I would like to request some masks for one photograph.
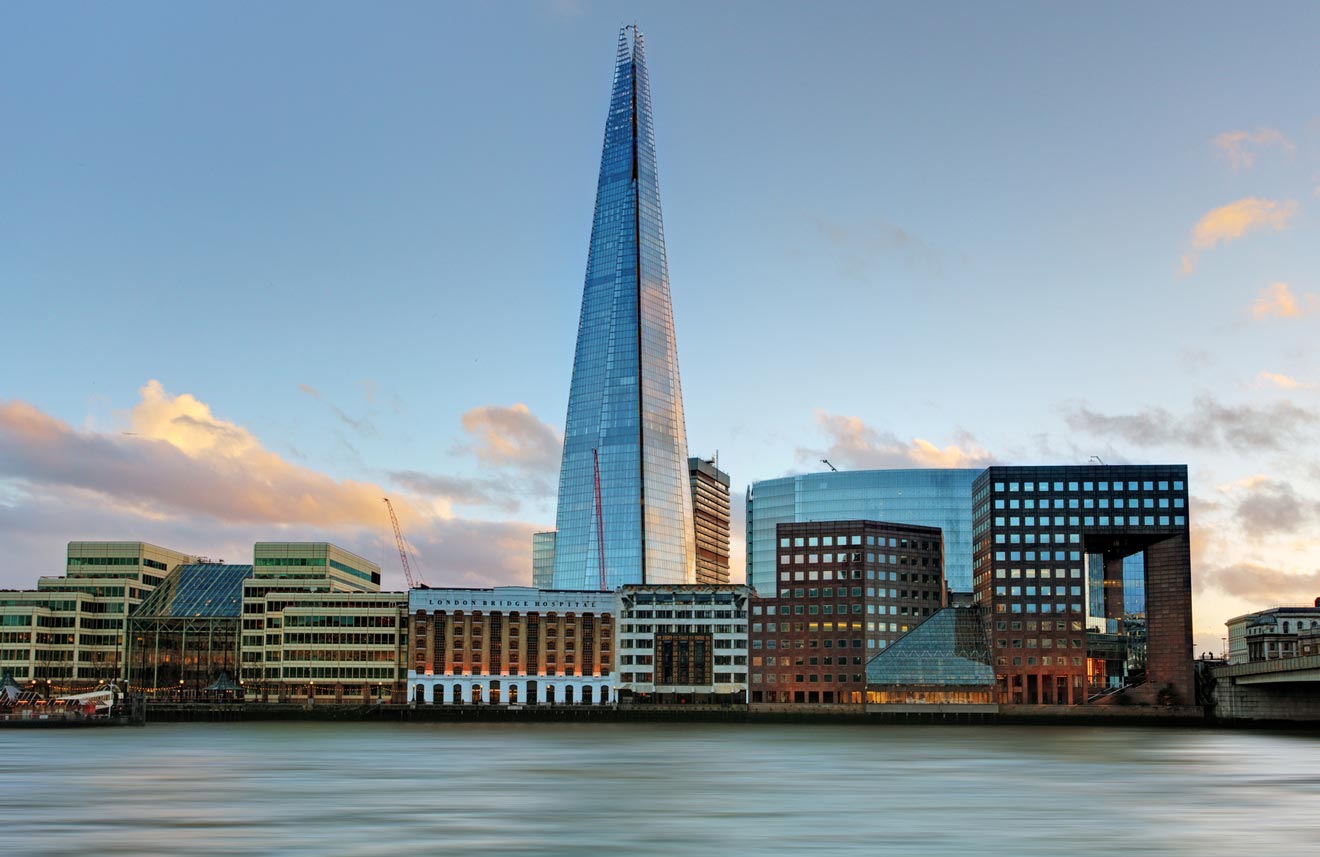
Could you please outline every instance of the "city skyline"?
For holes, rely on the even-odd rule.
[[[720,454],[737,506],[747,483],[835,464],[841,468],[1182,461],[1189,463],[1197,651],[1215,648],[1228,617],[1317,595],[1320,476],[1306,452],[1318,431],[1316,352],[1320,109],[1309,96],[1304,26],[1225,7],[1215,16],[1186,6],[1144,11],[1150,26],[1134,33],[1117,9],[1079,18],[1034,5],[997,13],[966,7],[962,25],[950,28],[939,14],[851,7],[756,14],[732,5],[694,18],[690,9],[648,10],[666,192],[692,455]],[[66,541],[118,537],[233,557],[259,538],[331,539],[382,565],[390,589],[402,586],[380,497],[390,495],[433,583],[483,585],[530,581],[531,532],[551,526],[589,190],[614,10],[527,6],[514,13],[411,9],[359,39],[354,15],[338,8],[309,22],[291,6],[240,26],[217,10],[91,12],[75,23],[39,9],[9,15],[34,37],[0,60],[19,87],[0,95],[18,133],[3,172],[14,201],[0,217],[17,250],[0,261],[0,282],[15,283],[3,327],[9,376],[0,391],[0,529],[10,554],[0,584],[19,588],[57,567]],[[234,53],[250,62],[222,74],[191,58]],[[733,522],[734,580],[742,578],[742,509]],[[992,408],[1005,384],[1023,392],[1012,414]],[[300,65],[287,65],[283,44],[304,39]]]

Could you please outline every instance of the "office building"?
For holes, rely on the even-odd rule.
[[[746,559],[747,582],[763,594],[775,591],[777,528],[779,524],[816,521],[871,520],[939,528],[944,536],[944,571],[950,592],[970,592],[972,588],[972,483],[982,471],[974,469],[909,469],[811,473],[754,482],[747,490]]]
[[[730,536],[730,480],[728,474],[718,468],[715,460],[688,458],[692,498],[695,544],[695,582],[699,584],[727,584],[729,580]]]
[[[416,703],[444,705],[580,705],[607,704],[613,701],[614,629],[615,596],[612,592],[547,590],[524,587],[498,587],[491,589],[434,588],[409,592],[411,654],[408,666],[409,701]]]
[[[244,582],[252,576],[254,566],[213,563],[177,565],[130,617],[124,676],[128,690],[152,695],[164,693],[173,697],[196,699],[223,675],[240,682],[240,631]]]
[[[695,557],[685,427],[660,204],[649,85],[642,34],[631,25],[621,31],[605,134],[567,413],[559,487],[553,584],[556,589],[613,589],[622,584],[682,584],[694,581]],[[600,585],[602,548],[606,585]]]
[[[681,704],[712,703],[743,703],[747,702],[748,638],[748,607],[755,592],[744,585],[691,585],[669,586],[632,585],[623,587],[617,592],[619,702],[626,704],[666,703]]]
[[[264,542],[254,545],[253,574],[244,580],[241,650],[243,680],[248,697],[264,701],[365,702],[389,700],[395,692],[402,695],[407,641],[407,593],[379,592],[380,568],[374,563],[328,543]]]
[[[533,586],[542,589],[552,588],[553,582],[554,561],[556,537],[555,531],[533,533]]]
[[[69,542],[64,575],[39,577],[36,590],[0,592],[0,670],[8,670],[18,681],[37,682],[54,692],[67,693],[124,677],[127,617],[179,564],[196,562],[198,557],[143,542]]]
[[[1195,700],[1191,662],[1190,559],[1185,466],[1085,466],[1053,467],[990,467],[977,478],[973,488],[975,540],[973,564],[976,605],[982,608],[990,641],[1000,702],[1018,704],[1080,704],[1095,690],[1088,684],[1085,556],[1094,553],[1103,555],[1104,618],[1121,620],[1126,611],[1123,591],[1124,557],[1143,553],[1146,625],[1145,685],[1133,698],[1192,705]]]
[[[861,704],[866,687],[865,666],[868,661],[945,605],[942,538],[939,529],[871,521],[841,521],[783,524],[777,527],[777,588],[760,590],[752,600],[750,634],[750,703],[790,703]]]

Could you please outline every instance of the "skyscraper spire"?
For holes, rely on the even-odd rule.
[[[599,543],[604,543],[608,587],[631,583],[684,583],[693,581],[695,555],[685,429],[660,203],[649,86],[642,35],[634,24],[621,29],[605,133],[568,407],[558,500],[554,587],[586,589],[598,587]],[[600,501],[596,501],[594,456],[599,459]]]

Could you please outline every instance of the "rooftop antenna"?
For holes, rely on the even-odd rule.
[[[838,472],[838,469],[827,459],[823,458],[819,461],[829,467],[832,472]]]

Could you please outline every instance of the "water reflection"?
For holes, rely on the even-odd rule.
[[[669,725],[409,725],[309,724],[154,725],[143,729],[0,733],[0,822],[7,853],[229,854],[578,853],[840,853],[1057,855],[1062,854],[1219,854],[1235,850],[1308,849],[1320,831],[1320,740],[1304,736],[1198,731],[1064,728]]]

